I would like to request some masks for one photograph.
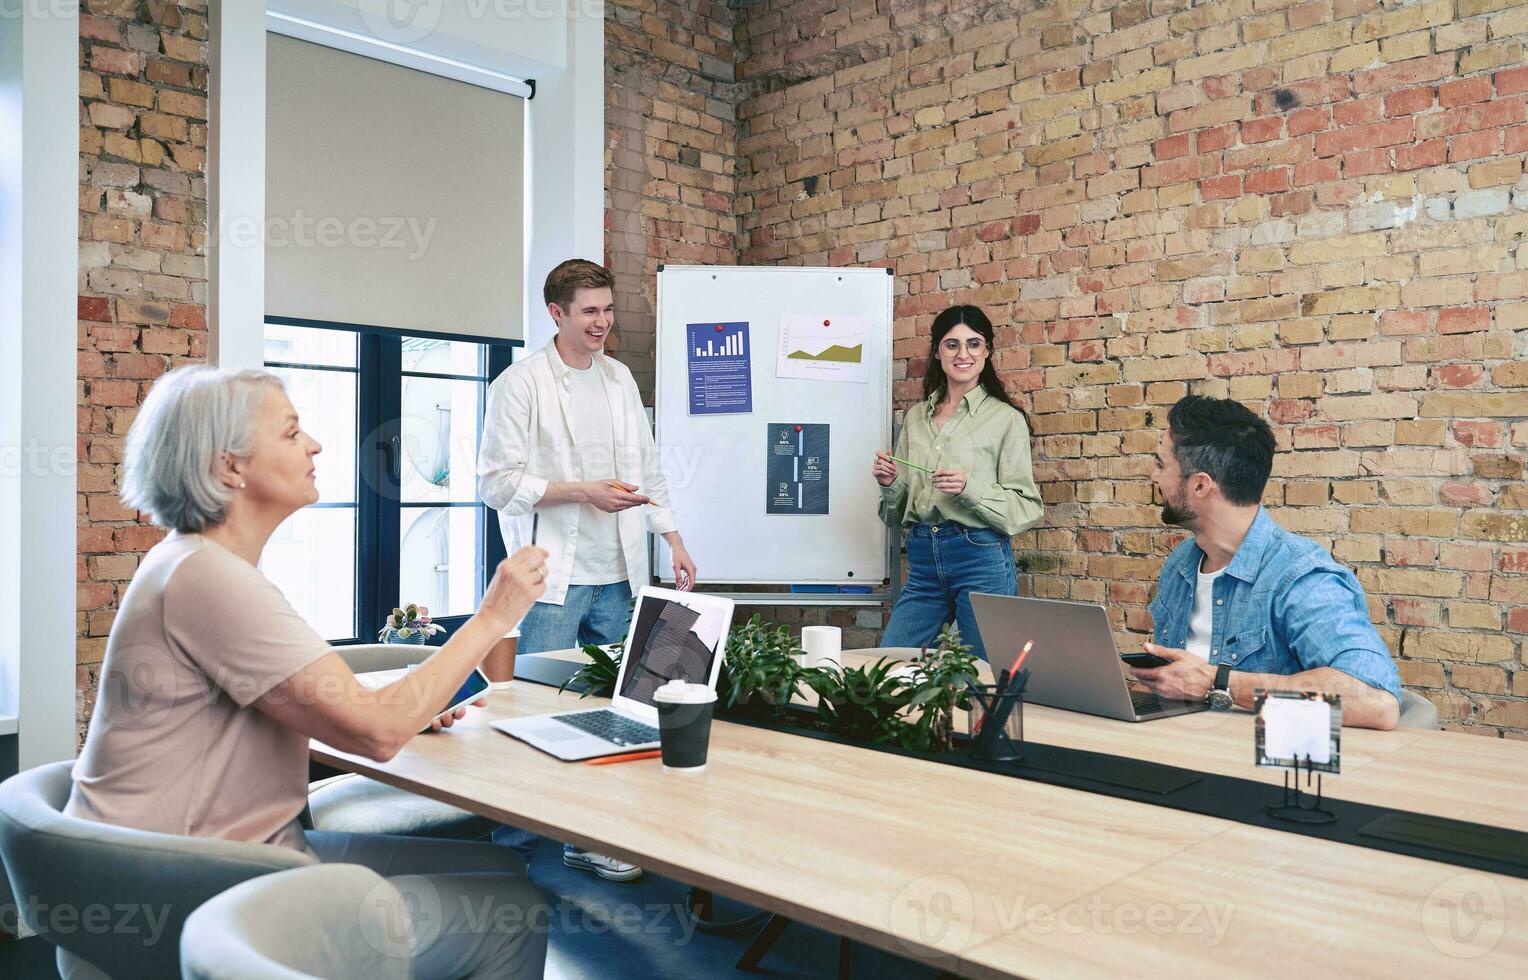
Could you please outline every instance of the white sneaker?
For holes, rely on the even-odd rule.
[[[570,868],[593,871],[601,877],[613,881],[632,881],[642,876],[643,870],[638,866],[607,856],[580,850],[571,845],[564,845],[563,863]]]

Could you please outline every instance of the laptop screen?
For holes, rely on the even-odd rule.
[[[708,685],[714,683],[715,668],[730,621],[732,606],[730,601],[693,593],[681,593],[668,590],[644,589],[640,596],[628,637],[620,680],[619,695],[647,706],[655,705],[653,696],[659,686],[673,679]]]

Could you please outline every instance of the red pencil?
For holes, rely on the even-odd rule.
[[[1033,641],[1031,640],[1025,644],[1010,671],[1010,676],[1017,675],[1024,661],[1030,652],[1033,646]]]
[[[1033,647],[1033,640],[1026,642],[1015,662],[1010,668],[1002,673],[996,686],[996,693],[1000,695],[1004,693],[1014,677],[1016,677],[1023,662]],[[980,717],[972,728],[972,737],[979,733],[986,716],[986,712]]]

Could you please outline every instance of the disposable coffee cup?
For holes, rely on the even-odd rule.
[[[666,771],[702,771],[706,765],[709,737],[716,695],[713,689],[707,685],[674,680],[659,687],[654,694],[659,720],[662,768]]]

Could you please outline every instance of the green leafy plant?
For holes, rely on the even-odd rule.
[[[952,625],[942,630],[933,649],[925,648],[922,657],[914,663],[909,681],[913,691],[908,706],[918,712],[905,737],[904,746],[939,753],[948,752],[952,746],[953,716],[955,709],[969,710],[969,687],[978,680],[977,659],[970,646],[961,642],[958,628]]]
[[[559,686],[559,692],[565,691],[576,682],[582,686],[581,697],[613,697],[624,652],[624,641],[611,646],[609,652],[596,644],[585,644],[582,651],[589,657],[589,661]]]
[[[951,750],[954,710],[969,708],[968,686],[977,679],[977,660],[969,645],[961,643],[957,627],[946,627],[917,660],[911,662],[886,658],[858,667],[803,667],[801,646],[785,626],[771,627],[758,614],[730,632],[725,653],[722,710],[756,715],[774,722],[790,722],[792,701],[809,690],[817,695],[816,723],[827,731],[848,738],[937,753]],[[576,683],[582,687],[581,697],[612,697],[624,654],[624,642],[609,649],[587,644],[583,649],[589,660],[561,686],[563,691]]]
[[[818,715],[830,730],[847,737],[878,742],[902,744],[908,722],[900,717],[900,712],[907,707],[914,693],[907,681],[897,670],[904,662],[882,657],[872,664],[847,668],[836,666],[815,669],[807,679],[809,686],[819,695]]]
[[[759,614],[755,614],[748,622],[730,632],[725,657],[726,681],[725,708],[761,712],[777,718],[783,716],[793,698],[800,693],[811,671],[803,667],[799,658],[804,653],[786,627],[767,628]]]

